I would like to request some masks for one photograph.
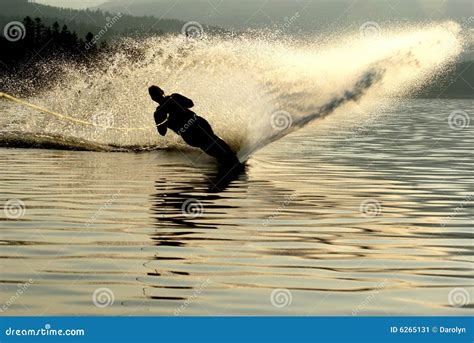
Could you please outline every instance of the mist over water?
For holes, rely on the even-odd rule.
[[[347,112],[356,112],[363,116],[375,115],[384,106],[396,104],[397,99],[411,94],[448,68],[463,50],[463,40],[460,26],[452,21],[443,23],[418,26],[385,28],[378,34],[366,37],[359,32],[323,39],[305,39],[299,40],[252,33],[231,37],[205,37],[197,41],[180,36],[159,37],[142,40],[127,39],[124,43],[140,50],[144,55],[131,63],[121,51],[100,61],[96,70],[79,69],[73,65],[56,66],[66,71],[64,77],[53,87],[27,101],[58,113],[97,125],[83,125],[32,110],[21,105],[1,102],[9,130],[0,134],[0,141],[11,140],[14,133],[17,140],[27,139],[61,141],[67,147],[81,146],[86,149],[122,148],[127,149],[162,148],[186,148],[177,135],[158,136],[153,125],[153,114],[156,104],[149,99],[147,88],[154,83],[169,93],[178,92],[194,100],[195,112],[208,120],[217,134],[229,143],[243,159],[260,148],[302,127],[329,115],[340,116]]]

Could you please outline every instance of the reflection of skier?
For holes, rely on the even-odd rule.
[[[222,164],[229,166],[241,165],[236,155],[226,143],[214,133],[210,125],[207,121],[190,110],[194,105],[193,101],[180,94],[173,94],[165,96],[164,91],[156,86],[149,87],[149,93],[152,99],[159,104],[154,114],[154,118],[160,135],[165,136],[168,128],[182,137],[185,142],[191,146],[200,148],[209,155],[215,158]]]

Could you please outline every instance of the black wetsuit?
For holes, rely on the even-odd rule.
[[[165,136],[168,128],[180,135],[187,144],[201,149],[209,155],[216,158],[221,164],[230,165],[236,165],[240,163],[235,154],[227,144],[214,133],[210,125],[206,120],[190,110],[194,105],[193,101],[180,94],[175,93],[165,97],[165,99],[154,113],[154,117],[159,134]]]

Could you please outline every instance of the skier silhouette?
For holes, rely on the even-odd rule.
[[[166,97],[163,90],[155,85],[149,88],[149,93],[152,99],[159,104],[154,114],[154,119],[157,126],[158,133],[162,136],[166,135],[168,128],[180,136],[185,142],[191,146],[199,148],[209,155],[215,158],[223,165],[233,167],[240,165],[240,162],[237,157],[228,144],[215,134],[210,125],[206,120],[190,110],[194,105],[192,100],[180,94],[174,93]]]

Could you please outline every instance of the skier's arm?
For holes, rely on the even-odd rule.
[[[194,105],[193,101],[190,99],[180,94],[176,93],[175,93],[171,95],[172,99],[182,107],[185,108],[192,108]]]
[[[154,113],[154,118],[156,125],[159,125],[163,123],[167,120],[168,116],[166,105],[161,105],[160,107],[159,105]]]

